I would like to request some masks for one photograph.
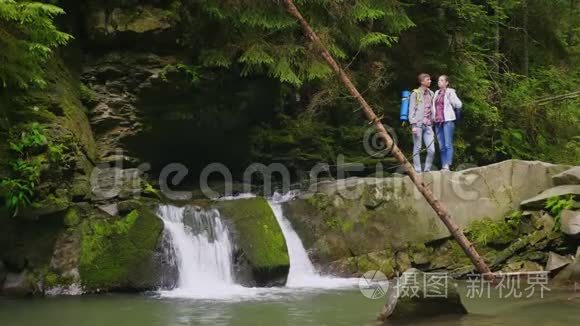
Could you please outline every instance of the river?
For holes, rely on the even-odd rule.
[[[253,299],[233,300],[205,300],[170,298],[165,298],[156,293],[136,295],[122,295],[118,294],[30,299],[0,299],[0,325],[6,326],[59,325],[63,326],[94,325],[154,326],[201,325],[371,325],[374,318],[380,310],[383,301],[367,299],[356,289],[327,290],[271,289],[268,293]],[[425,325],[580,325],[580,297],[573,300],[571,293],[553,290],[544,294],[544,298],[537,297],[530,299],[466,299],[466,283],[459,283],[464,303],[470,314],[462,317],[450,317],[424,321]]]

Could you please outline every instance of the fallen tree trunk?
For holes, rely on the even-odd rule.
[[[480,273],[487,279],[494,279],[493,274],[485,262],[468,239],[465,236],[462,230],[452,219],[448,211],[443,205],[433,194],[423,181],[421,176],[418,174],[402,152],[394,142],[392,138],[387,132],[380,120],[349,78],[343,69],[338,65],[324,45],[294,4],[292,0],[282,0],[286,9],[299,23],[305,34],[313,43],[321,55],[336,74],[352,96],[358,101],[366,117],[375,128],[378,134],[385,143],[387,148],[391,150],[391,154],[403,167],[406,172],[423,196],[443,222]]]

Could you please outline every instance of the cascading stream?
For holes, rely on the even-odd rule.
[[[285,194],[275,193],[268,201],[272,209],[285,238],[290,261],[290,268],[286,286],[289,287],[315,288],[331,288],[351,286],[357,283],[359,279],[348,279],[322,276],[316,271],[300,238],[293,228],[289,220],[284,215],[282,207],[283,203],[293,199],[298,194],[292,191]]]
[[[284,288],[247,288],[235,283],[233,260],[233,246],[228,228],[222,220],[219,212],[214,209],[206,210],[191,206],[178,207],[171,205],[161,205],[158,209],[158,214],[164,222],[166,241],[166,257],[172,266],[176,268],[177,279],[172,289],[160,291],[161,296],[206,299],[262,298],[286,291]],[[299,236],[293,229],[291,224],[284,216],[282,208],[283,203],[293,198],[296,194],[292,192],[282,195],[276,193],[268,202],[271,207],[286,240],[290,261],[290,268],[286,286],[290,288],[336,288],[354,285],[356,280],[320,276],[311,262]],[[236,196],[223,200],[237,200]],[[241,198],[246,198],[251,195],[245,195]]]
[[[168,255],[174,258],[178,273],[178,280],[175,289],[163,292],[168,295],[210,298],[219,297],[237,286],[234,282],[232,262],[232,246],[228,229],[223,223],[217,210],[203,210],[189,206],[179,207],[168,205],[161,205],[157,212],[164,222],[166,235],[169,239],[170,246]]]

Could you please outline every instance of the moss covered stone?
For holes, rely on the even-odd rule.
[[[266,199],[260,197],[231,201],[223,201],[216,204],[223,217],[232,222],[235,231],[237,244],[243,251],[252,269],[257,282],[266,284],[281,277],[286,278],[289,267],[289,258],[284,236],[277,222],[273,212]]]
[[[64,217],[64,224],[69,227],[71,227],[75,226],[79,224],[81,220],[78,210],[76,207],[71,207],[65,212]]]
[[[125,289],[139,290],[153,288],[156,280],[152,267],[152,257],[156,248],[163,229],[162,221],[150,211],[144,208],[132,212],[122,219],[105,219],[95,218],[84,221],[81,225],[81,249],[79,269],[82,284],[86,291]]]

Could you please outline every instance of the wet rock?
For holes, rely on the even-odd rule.
[[[553,279],[553,282],[558,285],[573,285],[576,287],[580,282],[580,246],[577,249],[576,255],[573,261],[562,269]]]
[[[28,273],[29,272],[24,271],[20,273],[7,273],[2,289],[2,294],[10,296],[25,296],[30,295],[36,292],[36,288]]]
[[[378,320],[388,324],[388,321],[402,321],[409,322],[441,316],[448,315],[462,315],[467,314],[467,310],[463,305],[456,287],[451,279],[444,275],[440,275],[423,273],[416,269],[409,269],[403,273],[394,286],[389,287],[387,294],[387,302],[382,311],[378,316]]]
[[[101,205],[97,208],[104,212],[111,216],[117,216],[119,213],[118,204],[116,203],[111,203],[113,204],[105,205]]]
[[[126,215],[127,214],[131,211],[139,208],[143,206],[143,205],[140,201],[136,200],[127,200],[123,201],[117,202],[118,214],[122,215]]]
[[[553,176],[552,179],[555,185],[576,185],[580,184],[580,166],[575,166],[575,167]]]
[[[572,259],[569,257],[562,256],[558,254],[553,252],[549,252],[548,259],[546,266],[546,271],[552,272],[562,268],[572,263]]]
[[[289,269],[289,258],[285,239],[272,210],[265,198],[261,197],[227,201],[218,201],[215,205],[223,218],[233,225],[235,242],[243,252],[251,267],[256,285],[261,286],[283,286],[286,282]]]
[[[142,187],[141,173],[139,169],[122,169],[115,167],[106,167],[102,168],[96,168],[91,177],[92,200],[97,200],[110,199],[118,197],[122,199],[127,199],[133,196],[137,196],[141,193]]]
[[[322,266],[322,270],[324,274],[328,274],[340,277],[350,277],[354,276],[358,277],[369,271],[377,270],[383,273],[389,278],[395,277],[397,273],[395,258],[395,255],[389,250],[385,250],[383,251],[370,253],[353,257],[346,258],[331,262]]]
[[[71,197],[73,202],[77,202],[87,200],[90,198],[91,191],[89,178],[84,175],[77,175],[74,179],[71,186],[70,191]]]
[[[544,208],[546,202],[549,198],[554,197],[567,196],[571,195],[574,197],[580,197],[580,185],[561,185],[546,190],[536,196],[521,202],[520,205],[523,209],[540,209]]]
[[[552,230],[555,224],[555,221],[553,217],[547,213],[542,211],[535,211],[535,212],[531,214],[531,218],[532,224],[537,230]]]
[[[401,271],[405,271],[412,267],[411,264],[411,259],[407,253],[405,252],[398,252],[396,255],[396,264],[397,270]]]
[[[561,213],[561,231],[566,234],[570,236],[579,237],[580,235],[580,211],[564,210]]]
[[[500,271],[505,272],[534,272],[543,271],[544,269],[541,265],[535,262],[531,261],[512,261],[514,262],[510,262]]]
[[[130,156],[117,153],[112,155],[104,157],[100,160],[100,162],[105,164],[117,166],[121,166],[127,168],[134,168],[138,166],[139,164],[139,160],[135,158]]]
[[[139,5],[128,8],[111,8],[105,9],[102,4],[90,4],[89,16],[87,20],[86,27],[90,39],[93,45],[106,46],[121,46],[126,47],[132,43],[138,43],[132,47],[145,48],[141,43],[145,43],[151,46],[160,45],[170,46],[176,43],[170,39],[171,34],[174,23],[173,16],[169,11],[148,5]]]
[[[163,223],[159,217],[146,208],[141,208],[120,219],[102,218],[85,219],[81,225],[79,268],[78,268],[83,288],[89,292],[121,290],[129,290],[133,291],[150,290],[157,287],[159,278],[155,254],[161,241],[163,230]]]

